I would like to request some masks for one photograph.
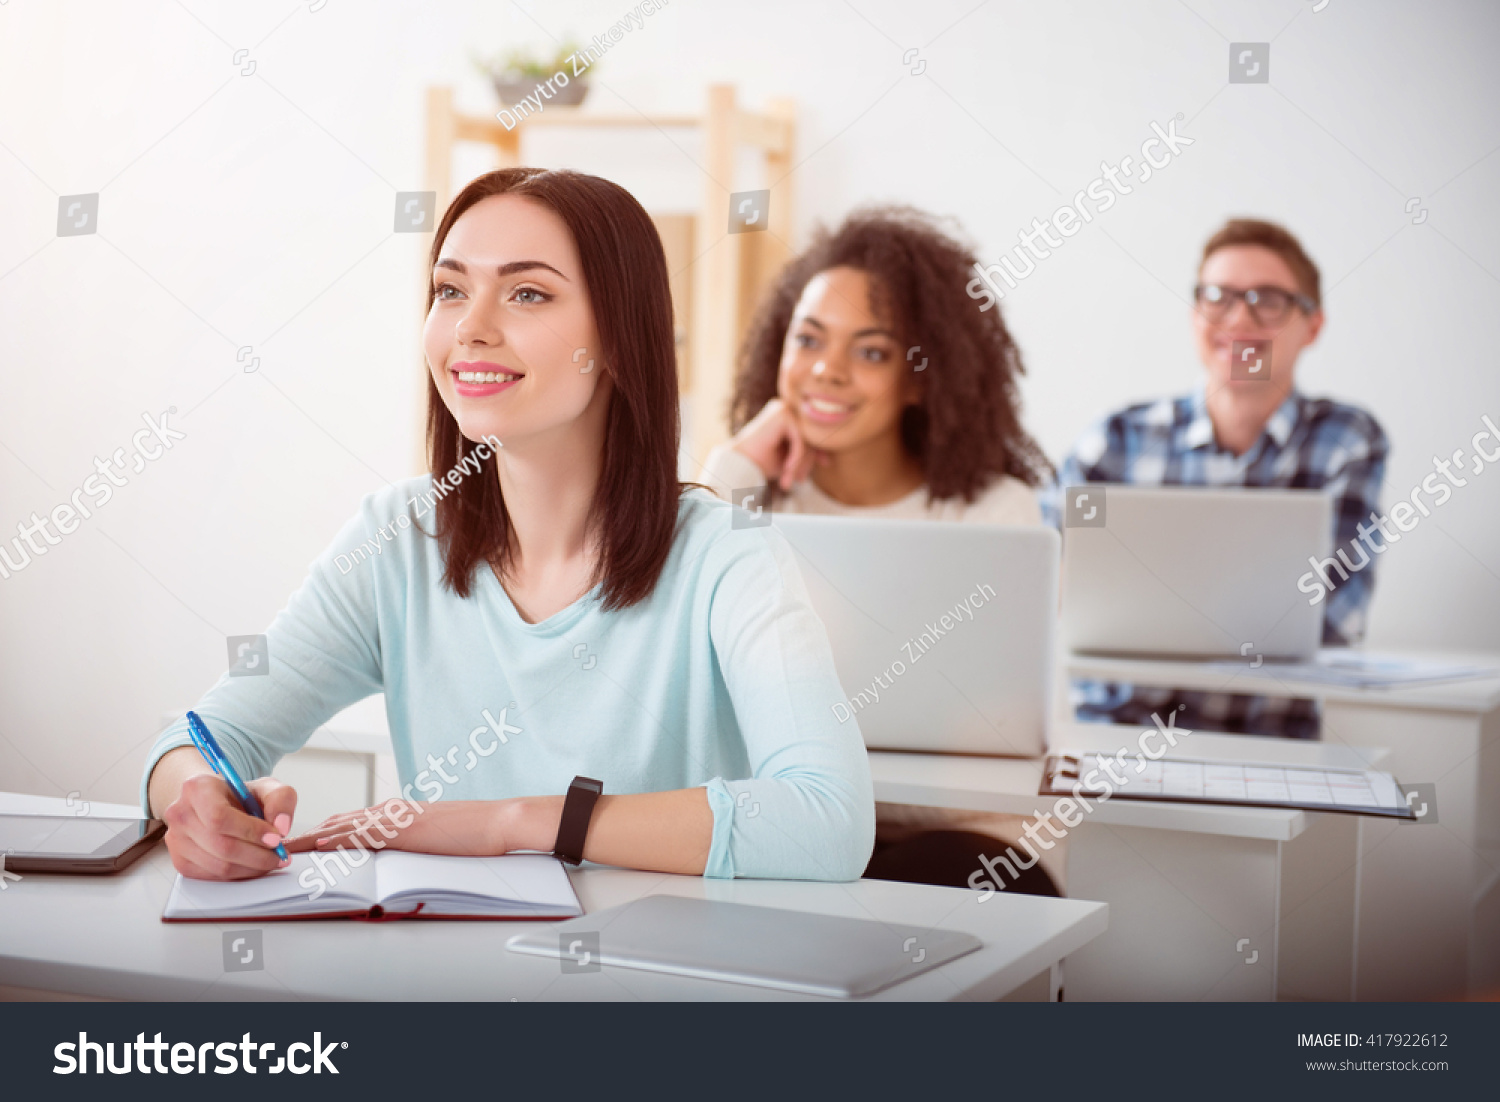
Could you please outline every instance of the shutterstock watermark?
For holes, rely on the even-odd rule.
[[[667,5],[670,0],[642,0],[601,35],[595,35],[590,44],[564,58],[566,69],[560,69],[545,81],[540,83],[519,103],[500,110],[496,116],[509,131],[528,115],[540,113],[545,107],[545,100],[550,100],[557,91],[567,86],[572,78],[581,76],[615,44],[636,27],[644,28],[644,19]]]
[[[119,1041],[120,1059],[116,1064],[116,1041],[90,1041],[87,1031],[78,1032],[76,1041],[64,1041],[54,1046],[54,1074],[165,1074],[188,1075],[253,1073],[340,1074],[331,1056],[337,1050],[348,1050],[348,1041],[322,1042],[322,1032],[314,1031],[311,1041],[287,1044],[284,1055],[276,1055],[277,1042],[256,1042],[248,1031],[237,1041],[213,1042],[162,1041],[162,1032],[155,1032],[153,1041],[146,1041],[144,1031],[137,1034],[134,1040]]]
[[[1453,472],[1465,470],[1464,449],[1455,449],[1450,458],[1431,457],[1434,469],[1403,499],[1396,502],[1385,516],[1371,512],[1370,523],[1362,521],[1356,527],[1359,536],[1347,546],[1359,554],[1359,562],[1353,562],[1344,547],[1336,549],[1336,556],[1320,560],[1313,556],[1308,559],[1313,569],[1298,578],[1297,589],[1309,596],[1308,605],[1318,605],[1335,587],[1329,569],[1337,572],[1342,582],[1371,564],[1374,555],[1383,554],[1389,544],[1398,543],[1401,537],[1386,527],[1390,522],[1403,533],[1409,533],[1417,527],[1422,519],[1431,515],[1431,509],[1420,495],[1425,494],[1432,498],[1431,508],[1441,507],[1454,495],[1454,488],[1468,486],[1468,480]],[[1481,417],[1483,428],[1470,439],[1474,455],[1467,471],[1474,476],[1482,474],[1487,465],[1500,460],[1500,427],[1486,414]],[[1479,444],[1488,437],[1493,441],[1494,452],[1486,452]],[[1378,530],[1386,542],[1377,543],[1371,538]]]
[[[6,544],[0,542],[0,579],[5,579],[29,565],[33,554],[39,558],[80,527],[80,518],[87,519],[94,515],[82,499],[87,494],[96,510],[112,500],[116,488],[127,486],[127,448],[115,449],[109,459],[94,457],[95,474],[84,480],[65,502],[56,505],[45,518],[32,511],[29,522],[17,522],[18,536],[11,539],[9,546],[16,550],[16,559],[12,559]],[[131,438],[133,462],[128,469],[129,473],[139,474],[148,462],[161,458],[179,440],[185,439],[186,434],[169,426],[170,415],[177,413],[176,407],[170,407],[158,417],[142,412],[141,419],[147,427],[135,432]],[[49,521],[57,528],[57,536],[46,528]]]
[[[1099,756],[1101,765],[1075,780],[1071,796],[1057,799],[1049,811],[1034,811],[1034,817],[1025,828],[1019,844],[1032,859],[1028,862],[1021,859],[1014,846],[1007,846],[1005,853],[994,858],[980,855],[982,868],[970,873],[968,886],[981,892],[977,902],[984,902],[1008,885],[999,870],[1003,866],[1012,883],[1019,879],[1019,873],[1036,865],[1040,859],[1039,851],[1052,850],[1057,843],[1040,836],[1042,827],[1057,841],[1066,838],[1069,829],[1076,828],[1093,809],[1084,791],[1097,803],[1105,802],[1129,783],[1129,775],[1118,773],[1114,766],[1124,767],[1131,758],[1123,746],[1112,757]],[[1175,728],[1177,709],[1173,709],[1165,724],[1155,712],[1151,715],[1156,728],[1143,731],[1138,740],[1134,771],[1138,777],[1147,771],[1147,763],[1159,760],[1176,745],[1177,737],[1190,735],[1192,730]],[[1147,745],[1148,740],[1159,736],[1163,742],[1154,753]],[[1052,825],[1054,815],[1063,826],[1060,830]]]
[[[5,868],[5,860],[8,855],[14,852],[13,850],[8,850],[0,854],[0,891],[6,890],[7,886],[7,881],[16,881],[18,882],[24,878],[20,874],[10,871]]]
[[[983,301],[979,308],[983,313],[1005,297],[1000,281],[1013,290],[1036,269],[1036,261],[1044,260],[1097,215],[1110,210],[1121,196],[1131,194],[1133,189],[1126,181],[1133,179],[1143,185],[1195,140],[1176,133],[1175,124],[1184,117],[1179,113],[1163,127],[1159,123],[1151,122],[1152,135],[1141,144],[1138,174],[1133,176],[1131,167],[1134,157],[1124,157],[1118,167],[1101,160],[1101,175],[1075,194],[1072,203],[1058,208],[1047,221],[1034,217],[1029,230],[1019,231],[1019,244],[992,264],[983,267],[977,262],[972,266],[976,276],[965,287],[970,298]],[[1094,210],[1084,203],[1085,197],[1093,202]],[[1037,243],[1038,238],[1045,242],[1046,249]],[[1055,238],[1048,230],[1056,230]]]
[[[926,623],[922,632],[901,645],[912,665],[916,664],[941,638],[966,621],[972,621],[976,610],[989,602],[996,594],[994,588],[980,582],[974,591],[931,623]],[[866,707],[880,701],[880,689],[890,689],[897,678],[906,672],[909,665],[898,658],[879,674],[861,691],[845,701],[831,705],[832,711],[841,724]]]
[[[443,799],[444,783],[456,785],[461,777],[449,773],[443,766],[456,766],[459,754],[465,750],[465,743],[457,743],[443,757],[429,753],[426,760],[429,767],[403,788],[401,796],[391,798],[377,808],[370,807],[368,816],[352,830],[365,845],[309,852],[315,868],[305,868],[298,878],[298,884],[308,892],[309,901],[316,900],[337,882],[334,870],[346,877],[369,860],[369,851],[379,851],[426,810],[424,803],[413,799],[412,791],[415,786],[431,803]],[[516,703],[511,702],[496,716],[486,707],[480,713],[485,722],[473,728],[468,735],[464,772],[471,772],[481,759],[490,757],[515,734],[520,734],[523,729],[508,723],[508,712]]]

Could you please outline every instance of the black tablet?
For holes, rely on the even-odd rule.
[[[52,816],[0,814],[0,855],[4,855],[4,868],[16,872],[110,873],[124,869],[148,850],[165,833],[165,824],[157,820],[72,816]]]

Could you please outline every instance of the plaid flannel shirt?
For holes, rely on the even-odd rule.
[[[1060,527],[1061,488],[1085,482],[1326,489],[1334,496],[1334,548],[1359,547],[1356,526],[1379,513],[1379,497],[1389,446],[1385,433],[1375,419],[1362,409],[1321,398],[1307,398],[1294,389],[1268,420],[1259,439],[1240,457],[1218,445],[1207,409],[1205,389],[1201,384],[1191,395],[1131,406],[1092,426],[1061,464],[1056,482],[1040,495],[1044,519]],[[1317,739],[1320,720],[1315,700],[1301,698],[1279,698],[1140,687],[1110,682],[1074,681],[1070,692],[1079,719],[1149,726],[1152,711],[1165,716],[1174,706],[1184,708],[1185,723],[1199,729]],[[1363,638],[1374,579],[1374,557],[1354,554],[1355,562],[1366,556],[1369,564],[1338,583],[1325,601],[1324,645],[1353,645]]]

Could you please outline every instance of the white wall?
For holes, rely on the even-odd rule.
[[[225,636],[260,632],[364,492],[410,473],[419,301],[415,264],[427,237],[391,233],[394,191],[420,189],[421,89],[449,82],[470,110],[491,110],[490,93],[466,61],[471,52],[607,32],[626,2],[560,4],[291,2],[11,0],[0,9],[0,536],[66,499],[92,471],[92,458],[128,444],[142,414],[176,406],[185,438],[58,546],[0,585],[0,788],[128,801],[160,715],[193,700],[225,667]],[[733,81],[750,105],[784,94],[799,102],[798,233],[863,201],[901,201],[957,217],[991,259],[1035,216],[1044,216],[1178,112],[1194,146],[1051,256],[1004,304],[1028,362],[1027,421],[1055,458],[1092,417],[1131,399],[1187,389],[1197,370],[1188,341],[1186,298],[1200,241],[1230,213],[1279,218],[1301,235],[1325,273],[1329,327],[1302,367],[1303,387],[1363,402],[1395,441],[1386,497],[1402,495],[1500,409],[1494,350],[1500,337],[1500,222],[1495,215],[1500,143],[1500,9],[1488,2],[1307,1],[993,2],[964,18],[973,1],[726,4],[673,0],[607,53],[591,95],[601,109],[694,112],[708,82]],[[1372,643],[1500,649],[1500,473],[1475,480],[1382,559]],[[586,168],[619,179],[653,209],[691,209],[701,186],[692,136],[646,132],[589,146],[561,137],[536,140],[529,159]],[[1227,85],[1228,42],[1273,40],[1270,85]],[[100,234],[55,238],[58,195],[101,192]],[[235,350],[249,344],[261,361],[255,374],[238,371]],[[243,78],[231,57],[243,46],[257,69]],[[1430,212],[1420,226],[1402,208],[1411,196]]]

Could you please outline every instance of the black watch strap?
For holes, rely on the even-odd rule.
[[[602,791],[602,781],[582,776],[576,776],[570,785],[566,796],[553,855],[569,864],[578,865],[581,861],[586,837],[594,806]]]

